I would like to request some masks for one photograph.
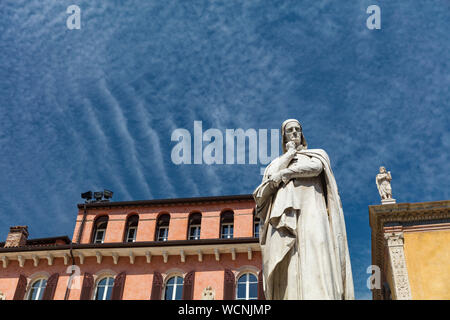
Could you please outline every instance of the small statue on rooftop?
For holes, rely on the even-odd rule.
[[[392,198],[392,192],[391,183],[392,177],[390,171],[386,171],[385,167],[381,166],[379,170],[379,174],[377,174],[376,179],[376,183],[381,199],[382,203],[385,204],[395,203],[395,199]]]

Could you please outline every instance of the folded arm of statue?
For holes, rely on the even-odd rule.
[[[280,170],[275,177],[272,178],[276,181],[283,181],[286,185],[291,179],[300,178],[305,178],[316,177],[322,172],[323,168],[322,162],[318,158],[313,158],[305,157],[287,168]]]
[[[287,152],[282,155],[273,163],[272,172],[277,172],[288,167],[292,160],[295,156],[296,154],[296,150],[294,149],[289,149]],[[271,178],[271,176],[268,177]]]

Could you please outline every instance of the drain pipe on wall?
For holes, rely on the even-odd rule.
[[[68,300],[73,279],[72,278],[76,272],[76,268],[73,267],[77,264],[75,264],[75,259],[73,253],[73,243],[71,240],[69,252],[71,257],[72,262],[72,266],[71,271],[72,271],[71,275],[69,279],[68,285],[66,289],[64,300]],[[86,201],[84,204],[84,211],[82,220],[79,231],[78,232],[77,239],[76,243],[79,244],[81,241],[81,237],[83,233],[85,223],[87,214],[87,210]]]
[[[87,214],[87,207],[85,202],[84,204],[84,212],[82,220],[79,231],[78,230],[77,244],[79,244],[81,240],[81,238],[84,228],[86,218]]]
[[[72,283],[73,279],[72,278],[74,275],[76,271],[75,264],[75,259],[73,253],[73,242],[71,242],[69,252],[71,257],[72,263],[71,274],[69,278],[68,285],[67,284],[64,300],[68,300]],[[66,272],[67,274],[67,269]]]

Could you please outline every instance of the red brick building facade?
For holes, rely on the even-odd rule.
[[[7,300],[38,299],[72,300],[109,299],[139,300],[158,299],[263,299],[260,249],[258,241],[259,223],[254,217],[254,202],[251,195],[117,202],[102,202],[79,204],[76,223],[72,239],[65,236],[41,239],[28,239],[28,227],[11,227],[7,241],[0,244],[0,297]]]

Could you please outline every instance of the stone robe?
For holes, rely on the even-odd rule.
[[[342,207],[333,173],[332,173],[327,153],[321,149],[296,151],[292,150],[273,160],[266,169],[262,183],[253,193],[256,203],[256,214],[263,222],[263,227],[260,233],[260,244],[262,249],[264,289],[267,300],[332,299],[354,299],[353,283]],[[270,178],[273,174],[286,168],[290,171],[289,175],[291,179],[287,184],[281,183],[278,187]]]
[[[376,176],[376,182],[379,192],[381,199],[385,199],[392,198],[392,191],[390,182],[391,178],[390,174],[388,173],[381,173]]]

